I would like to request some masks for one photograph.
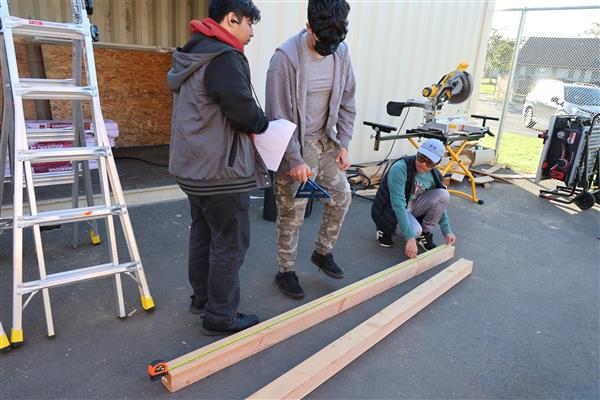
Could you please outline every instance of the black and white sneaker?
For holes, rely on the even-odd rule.
[[[377,231],[376,232],[376,236],[377,244],[383,247],[384,247],[388,248],[393,247],[392,235],[386,234],[379,230]]]
[[[433,249],[437,247],[437,246],[433,241],[433,234],[430,232],[422,232],[422,234],[415,239],[417,243],[424,251],[428,251]]]

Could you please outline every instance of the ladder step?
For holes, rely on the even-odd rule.
[[[25,19],[11,16],[3,18],[3,29],[11,29],[13,34],[20,35],[38,37],[42,37],[81,40],[91,33],[82,25],[67,23],[51,22]]]
[[[48,83],[34,84],[21,83],[15,86],[15,93],[22,96],[23,99],[28,100],[88,100],[96,96],[98,92],[95,88],[87,86],[73,86],[65,81],[63,84],[46,84]]]
[[[72,209],[53,211],[41,212],[34,216],[24,216],[19,219],[19,228],[24,228],[36,225],[43,226],[52,225],[97,219],[115,215],[119,215],[123,213],[124,209],[121,205],[113,205],[108,207],[104,206],[83,207]]]
[[[80,147],[58,148],[50,149],[26,150],[18,152],[16,157],[18,161],[47,162],[62,161],[72,161],[96,159],[107,157],[111,154],[109,147],[91,146],[89,147]]]
[[[7,230],[11,228],[12,226],[12,218],[0,218],[0,235],[1,235],[3,230]]]
[[[47,275],[46,279],[42,279],[34,281],[25,282],[18,286],[18,292],[22,295],[34,292],[43,289],[56,287],[78,282],[107,277],[121,273],[130,273],[135,272],[139,268],[136,262],[130,262],[116,265],[111,263],[69,271]]]
[[[38,187],[71,184],[74,182],[73,175],[71,171],[62,171],[60,172],[38,173],[33,173],[34,186]],[[4,183],[12,183],[11,177],[4,177]],[[79,176],[83,176],[83,173],[80,169]]]
[[[73,171],[61,171],[59,172],[37,173],[33,173],[33,178],[34,186],[37,187],[50,186],[71,184],[74,182]]]
[[[57,128],[53,129],[26,129],[27,137],[29,142],[45,142],[64,141],[68,141],[72,142],[75,138],[75,134],[74,129],[70,128]]]
[[[69,87],[77,87],[75,79],[57,79],[35,78],[20,78],[19,81],[20,85],[25,87],[36,86],[43,86],[60,88]]]

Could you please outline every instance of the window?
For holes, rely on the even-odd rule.
[[[600,88],[581,86],[568,86],[568,84],[565,88],[565,100],[571,103],[582,105],[589,105],[600,106]]]

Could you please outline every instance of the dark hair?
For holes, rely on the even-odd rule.
[[[317,36],[320,41],[327,43],[338,43],[344,40],[348,30],[348,15],[350,10],[350,6],[346,0],[309,0],[308,7],[308,21],[312,30]]]
[[[241,19],[245,17],[249,18],[253,24],[260,22],[260,10],[253,4],[252,0],[210,0],[208,10],[208,14],[210,18],[219,23],[220,23],[229,12],[233,12]]]

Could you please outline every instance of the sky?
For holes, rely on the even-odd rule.
[[[583,10],[537,11],[528,11],[526,17],[524,36],[573,37],[590,37],[583,32],[592,28],[592,22],[600,22],[600,9],[589,9]],[[559,7],[594,6],[600,5],[600,0],[573,0],[569,1],[561,0],[497,0],[495,4],[496,11],[493,19],[492,27],[499,30],[505,36],[514,38],[517,33],[521,13],[500,11],[500,10],[514,8]]]

